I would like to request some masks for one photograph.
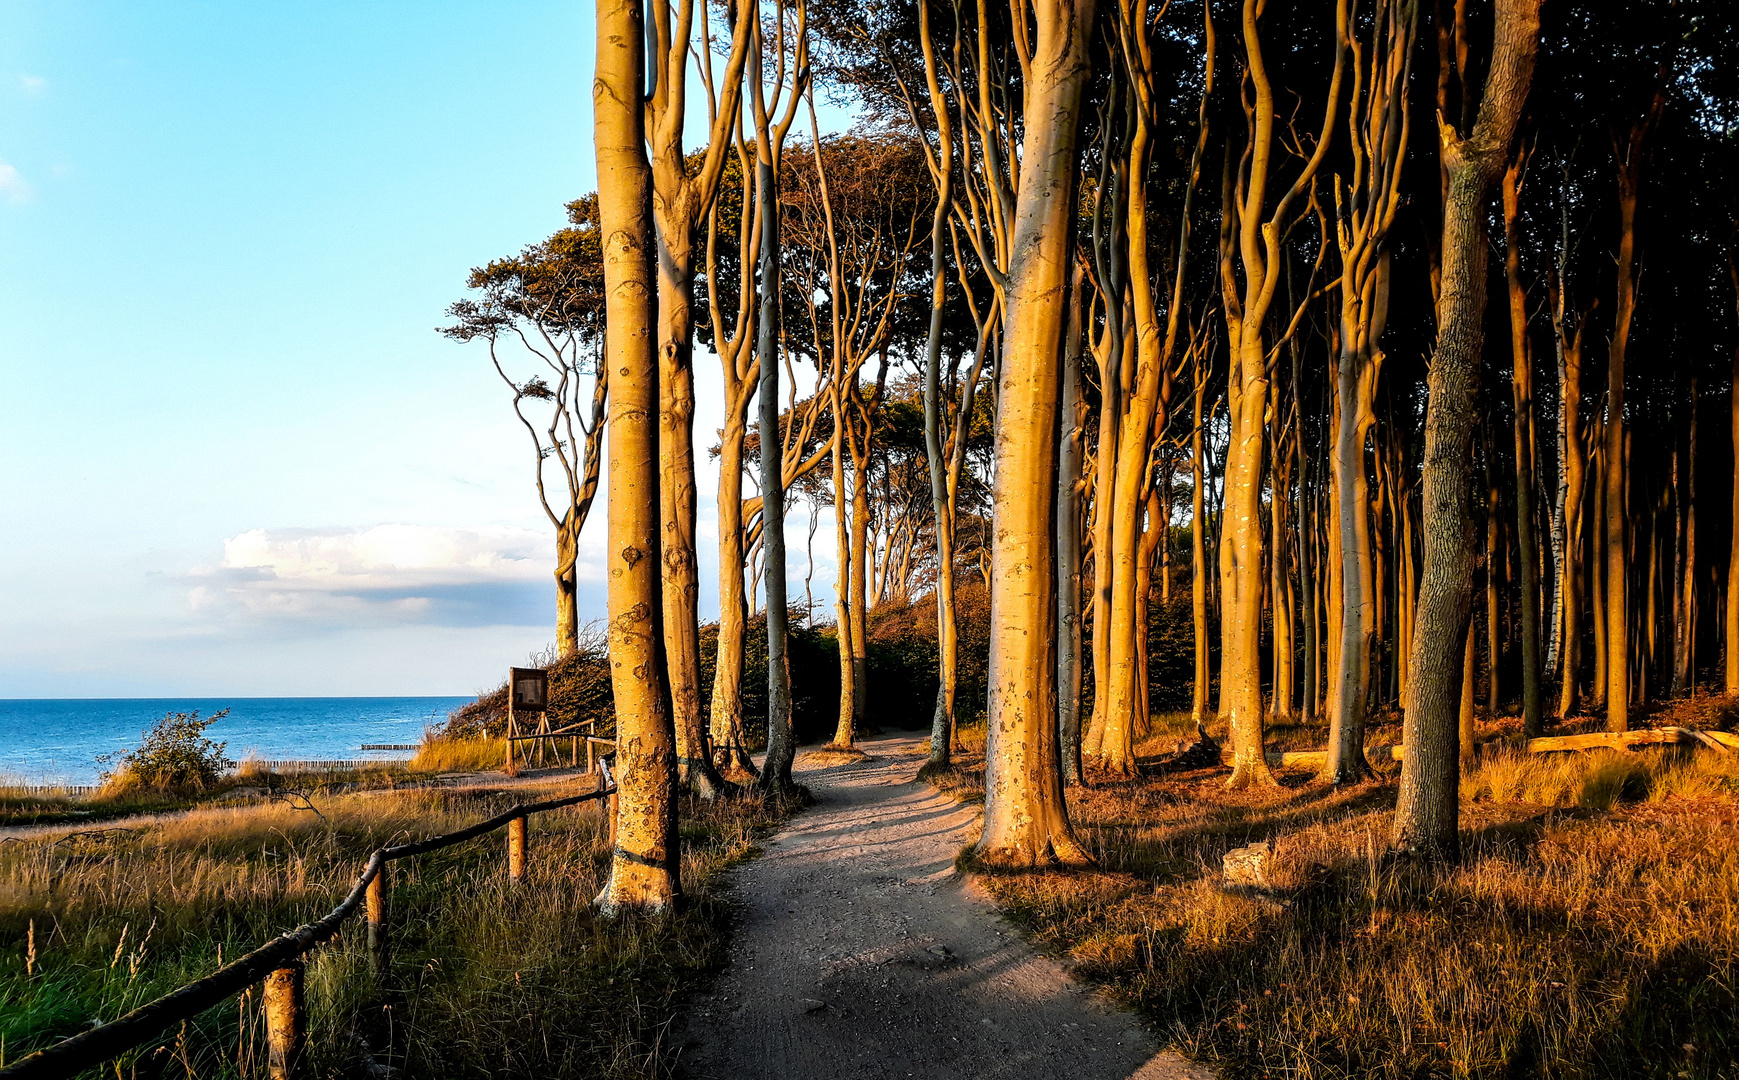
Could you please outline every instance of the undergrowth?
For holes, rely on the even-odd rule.
[[[1395,791],[1392,775],[1340,790],[1317,785],[1303,772],[1285,775],[1279,792],[1227,792],[1222,768],[1170,774],[1150,763],[1137,780],[1070,789],[1070,816],[1099,863],[1087,873],[996,873],[983,879],[999,903],[1040,945],[1067,953],[1084,976],[1102,982],[1141,1011],[1175,1047],[1236,1077],[1427,1077],[1502,1076],[1719,1078],[1739,1076],[1739,851],[1730,839],[1739,823],[1739,764],[1732,756],[1682,749],[1525,756],[1494,744],[1463,781],[1462,862],[1446,867],[1389,858],[1386,851]],[[1270,840],[1269,890],[1239,894],[1220,888],[1220,859],[1228,849]],[[1139,753],[1150,762],[1192,731],[1186,716],[1163,718]],[[983,757],[969,754],[940,787],[961,793]]]
[[[370,971],[359,917],[308,959],[309,1076],[382,1075],[382,1067],[415,1077],[648,1077],[669,1075],[672,1063],[666,1033],[677,993],[722,962],[723,908],[714,888],[719,870],[753,853],[757,831],[777,819],[780,809],[753,796],[709,805],[689,801],[682,806],[683,878],[689,899],[675,915],[603,920],[590,905],[603,883],[608,856],[596,803],[534,817],[529,878],[515,887],[507,882],[501,832],[392,866],[390,969],[378,980]],[[516,789],[511,793],[419,791],[315,797],[318,815],[285,804],[209,809],[138,829],[0,844],[0,1045],[6,1060],[127,1010],[212,970],[282,931],[325,913],[350,886],[367,853],[379,845],[447,832],[527,799],[557,794]],[[202,1014],[184,1030],[104,1068],[102,1075],[248,1077],[265,1074],[264,1034],[256,990]]]

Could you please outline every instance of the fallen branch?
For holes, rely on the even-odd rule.
[[[1627,750],[1646,745],[1668,745],[1701,744],[1726,753],[1730,747],[1739,747],[1739,738],[1727,733],[1706,733],[1682,727],[1663,727],[1624,732],[1601,732],[1564,736],[1536,738],[1527,743],[1529,753],[1542,753],[1599,749]]]

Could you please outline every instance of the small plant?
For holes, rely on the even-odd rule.
[[[104,786],[116,790],[147,788],[180,792],[204,790],[216,784],[223,774],[236,766],[225,754],[226,743],[214,742],[204,734],[210,725],[227,716],[230,710],[226,707],[201,720],[198,711],[169,713],[142,734],[140,745],[134,750],[98,756],[97,763],[115,766],[103,775]]]

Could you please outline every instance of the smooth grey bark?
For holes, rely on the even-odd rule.
[[[1440,120],[1440,150],[1446,173],[1437,349],[1429,367],[1421,526],[1426,545],[1412,650],[1403,739],[1406,749],[1391,839],[1398,850],[1458,858],[1459,699],[1474,568],[1472,441],[1477,424],[1488,250],[1484,229],[1490,191],[1503,169],[1532,78],[1540,35],[1540,0],[1496,0],[1491,65],[1471,136],[1464,138],[1445,120]]]

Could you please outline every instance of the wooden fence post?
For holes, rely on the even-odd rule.
[[[616,845],[617,827],[618,793],[612,789],[607,799],[607,848],[613,852]],[[614,777],[607,761],[600,759],[600,783],[603,788],[615,788]]]
[[[297,958],[270,973],[264,981],[264,1003],[268,1040],[268,1073],[272,1080],[291,1080],[299,1073],[306,1041],[306,1021],[304,995],[304,960]]]
[[[369,883],[366,894],[367,940],[371,969],[378,978],[389,970],[387,911],[387,878],[390,872],[390,863],[383,863],[375,877]]]
[[[509,875],[509,881],[518,882],[525,875],[527,851],[527,819],[523,815],[510,820],[507,827]]]

